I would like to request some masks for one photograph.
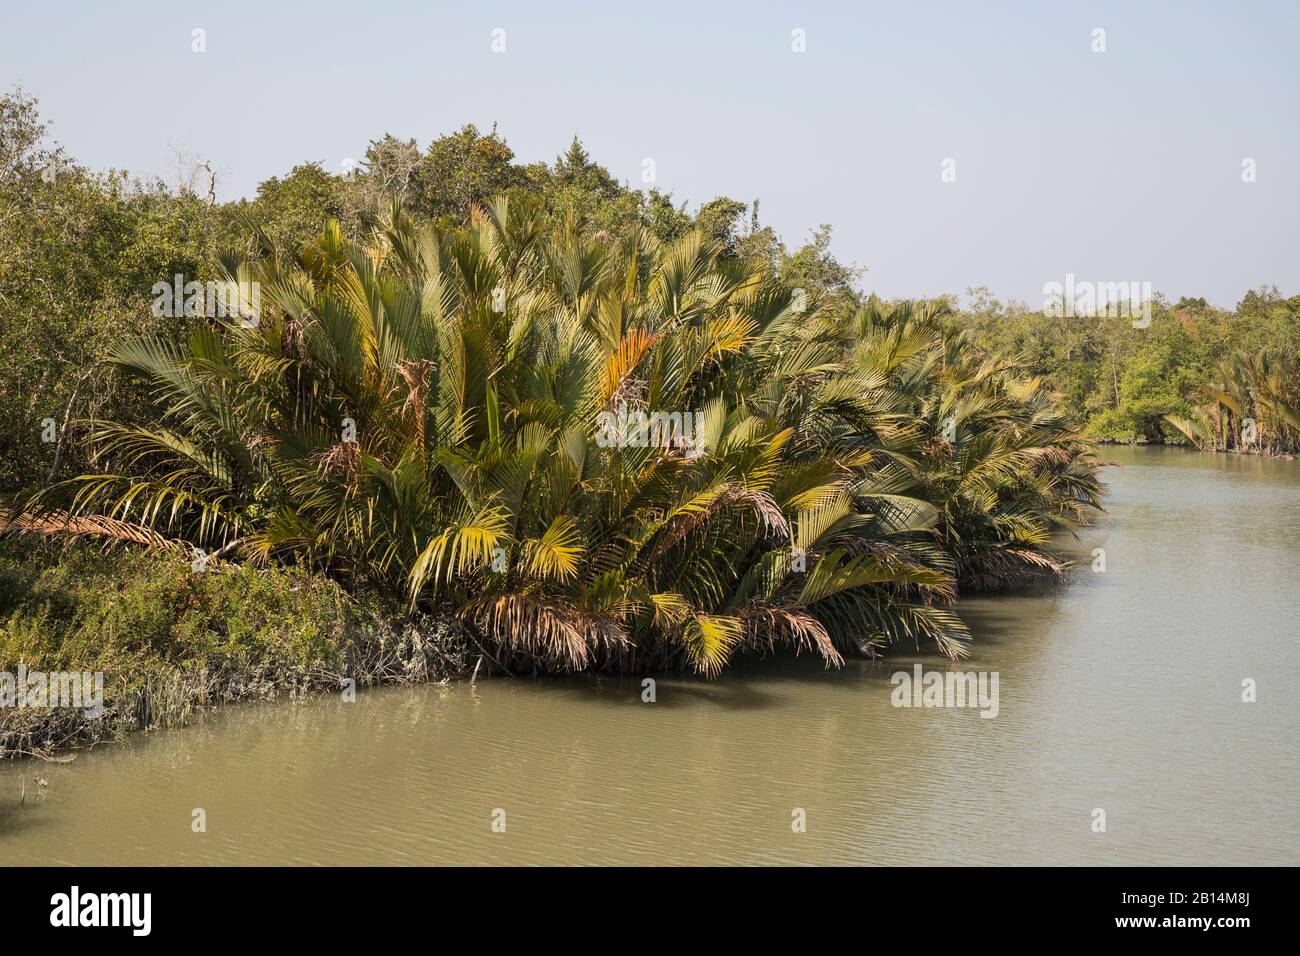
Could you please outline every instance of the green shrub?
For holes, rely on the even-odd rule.
[[[464,634],[453,623],[407,612],[366,594],[354,599],[331,580],[297,571],[222,564],[198,574],[181,556],[135,550],[106,551],[84,544],[61,549],[50,542],[11,537],[0,540],[0,670],[103,672],[106,716],[92,721],[80,711],[0,709],[0,757],[17,753],[38,753],[140,727],[183,723],[199,705],[338,687],[346,677],[363,686],[385,681],[434,679],[464,670],[469,660]]]

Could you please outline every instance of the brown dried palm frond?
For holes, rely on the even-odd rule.
[[[1049,580],[1063,576],[1070,566],[1041,551],[1026,548],[1010,547],[999,547],[982,551],[966,563],[960,575],[962,588],[977,591],[996,591],[1014,588],[1035,580]]]
[[[280,343],[282,352],[285,356],[296,360],[302,358],[304,351],[304,327],[302,319],[286,316],[282,326]]]
[[[769,492],[756,489],[743,489],[734,496],[734,502],[748,505],[753,509],[760,522],[771,537],[780,543],[788,542],[791,538],[791,530],[788,520],[775,500]]]
[[[72,539],[91,536],[138,544],[157,549],[188,553],[192,547],[184,542],[171,540],[144,526],[104,516],[83,516],[71,515],[64,511],[47,511],[37,514],[26,514],[0,511],[0,533],[37,534],[59,535]]]
[[[841,666],[845,660],[835,646],[832,638],[820,621],[805,611],[797,609],[756,606],[742,610],[739,615],[745,625],[745,645],[753,647],[763,647],[771,651],[779,645],[793,646],[797,651],[808,650],[818,652],[829,665]]]
[[[427,397],[427,380],[430,370],[435,366],[431,360],[397,362],[396,370],[403,379],[408,389],[408,394],[402,406],[400,414],[404,416],[410,414],[416,430],[418,444],[423,447],[426,439],[425,416]]]
[[[579,670],[587,666],[598,652],[623,649],[630,646],[629,634],[620,623],[607,617],[586,613],[576,608],[538,596],[517,593],[481,598],[470,602],[458,613],[463,620],[470,620],[498,645],[509,652],[521,652],[539,659],[558,662],[563,668]]]
[[[280,442],[279,436],[268,430],[263,430],[254,436],[247,444],[247,448],[250,453],[258,450],[265,446],[278,446]]]
[[[317,463],[320,475],[341,476],[347,484],[354,486],[359,483],[361,475],[361,451],[358,443],[354,441],[340,441],[331,446],[327,451],[315,453],[312,457]]]
[[[395,367],[398,374],[402,377],[408,388],[408,394],[400,412],[404,415],[413,411],[417,422],[422,422],[426,401],[427,377],[434,364],[431,360],[399,361]]]

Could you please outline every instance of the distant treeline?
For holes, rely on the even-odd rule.
[[[1204,447],[1273,454],[1294,453],[1300,445],[1300,383],[1296,361],[1300,351],[1300,296],[1282,297],[1275,287],[1248,291],[1232,310],[1212,306],[1203,299],[1182,298],[1172,305],[1158,295],[1152,303],[1150,324],[1123,318],[1081,316],[1059,317],[996,300],[987,289],[969,290],[967,307],[955,313],[952,324],[972,331],[982,346],[1022,358],[1022,371],[1041,376],[1064,396],[1066,404],[1082,421],[1088,434],[1098,440],[1124,442],[1191,443]]]

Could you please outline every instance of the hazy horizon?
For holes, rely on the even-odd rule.
[[[427,143],[468,123],[499,130],[521,163],[553,161],[577,134],[595,160],[635,188],[656,187],[693,208],[719,195],[761,203],[761,220],[797,246],[822,222],[833,225],[836,257],[867,270],[860,287],[887,297],[931,296],[979,287],[1037,308],[1046,283],[1066,280],[1148,282],[1171,301],[1186,295],[1231,308],[1249,289],[1273,284],[1285,295],[1300,292],[1300,251],[1293,224],[1299,204],[1300,135],[1293,125],[1300,75],[1295,59],[1300,19],[1284,4],[1095,4],[1051,11],[1004,3],[980,10],[939,3],[899,10],[784,3],[666,4],[619,11],[593,5],[395,3],[357,15],[332,2],[271,8],[239,1],[220,6],[147,0],[131,10],[7,3],[0,81],[38,98],[53,139],[89,168],[168,178],[175,148],[213,162],[221,201],[253,196],[259,183],[310,160],[335,173],[384,133]],[[646,158],[654,159],[656,182],[641,182]],[[1242,182],[1246,159],[1255,161],[1256,182]],[[192,51],[194,29],[204,30],[205,52]],[[944,182],[945,160],[955,160],[956,182]],[[1098,28],[1105,30],[1105,52],[1093,52]]]

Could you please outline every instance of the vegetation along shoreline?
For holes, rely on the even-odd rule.
[[[632,190],[591,159],[577,140],[553,163],[519,164],[501,136],[468,126],[427,146],[384,136],[343,176],[309,163],[263,183],[254,199],[222,204],[183,177],[173,185],[87,171],[50,141],[33,101],[19,92],[0,98],[5,147],[0,232],[0,464],[0,673],[103,673],[104,714],[92,725],[81,708],[0,707],[0,755],[46,755],[134,729],[182,724],[197,707],[280,695],[487,674],[687,671],[713,677],[739,654],[812,652],[831,666],[901,644],[963,658],[971,636],[956,612],[959,595],[1058,579],[1066,568],[1048,541],[1085,523],[1102,507],[1098,443],[1138,441],[1286,456],[1300,447],[1300,402],[1289,358],[1300,339],[1300,300],[1257,289],[1229,311],[1192,299],[1145,302],[1142,326],[996,301],[986,292],[889,302],[859,292],[860,271],[833,258],[828,226],[792,249],[759,220],[759,205],[717,196],[692,212],[662,192]]]

